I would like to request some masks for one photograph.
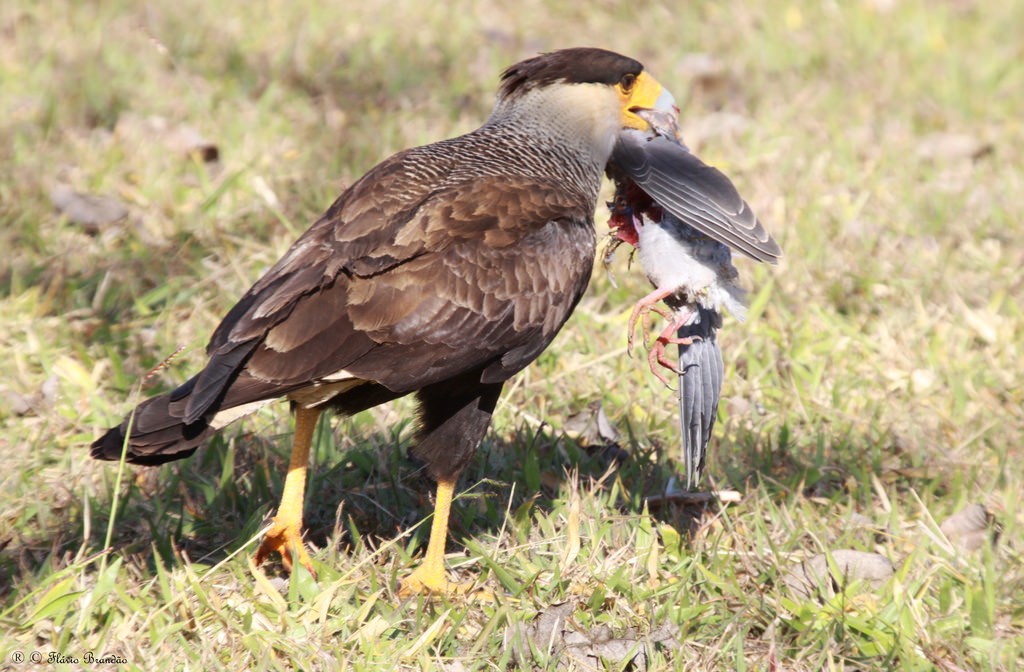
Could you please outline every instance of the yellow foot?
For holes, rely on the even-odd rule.
[[[273,524],[264,535],[260,546],[255,555],[255,564],[260,565],[274,552],[280,554],[286,570],[291,574],[293,567],[293,557],[316,578],[311,559],[306,550],[302,540],[299,526],[280,522],[276,517]]]
[[[408,577],[400,582],[399,595],[404,597],[425,593],[443,595],[448,593],[449,586],[443,564],[439,566],[432,566],[434,563],[424,562]]]
[[[429,567],[427,562],[419,566],[410,576],[400,582],[398,593],[400,597],[409,597],[422,594],[443,596],[448,595],[465,595],[471,592],[474,582],[457,583],[448,581],[443,565],[438,568]]]
[[[400,581],[398,593],[399,597],[405,598],[418,595],[439,596],[467,595],[473,591],[474,581],[460,583],[444,581],[441,585],[433,584],[427,584],[414,575]]]

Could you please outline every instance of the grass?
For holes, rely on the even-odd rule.
[[[0,455],[0,665],[22,670],[14,653],[66,656],[57,669],[89,668],[88,651],[127,669],[401,669],[587,668],[539,641],[538,618],[571,601],[569,628],[594,640],[598,632],[645,649],[647,669],[1024,670],[1024,571],[1021,559],[1024,423],[1022,282],[1024,186],[1024,94],[1019,3],[893,1],[718,3],[523,2],[351,3],[35,3],[14,1],[0,6],[0,284]],[[679,429],[673,399],[624,348],[625,317],[646,282],[619,259],[616,289],[599,267],[586,298],[552,348],[507,388],[488,439],[462,480],[449,547],[452,572],[491,591],[478,599],[402,600],[393,589],[425,547],[430,485],[404,457],[411,435],[407,402],[320,426],[306,516],[320,579],[283,582],[249,566],[254,539],[280,490],[291,428],[281,405],[227,429],[194,458],[158,469],[128,469],[118,488],[116,466],[90,461],[86,445],[142,395],[169,388],[202,364],[205,339],[229,306],[345,186],[392,151],[470,130],[487,116],[499,69],[528,54],[574,44],[596,44],[636,56],[680,98],[690,145],[730,174],[786,250],[775,269],[739,262],[753,302],[748,323],[727,322],[722,336],[728,379],[707,473],[717,486],[742,490],[743,502],[708,512],[644,505],[672,476]],[[801,559],[841,547],[880,552],[895,563],[895,577],[879,589],[856,585],[812,600],[788,592],[782,579]],[[614,467],[606,452],[586,450],[561,431],[568,417],[598,399],[623,433],[628,460]],[[56,183],[120,200],[130,215],[93,231],[54,213],[48,194]],[[969,553],[947,543],[936,524],[972,501],[984,504],[998,521],[999,541]],[[192,127],[219,149],[221,161],[209,164],[180,150],[149,118]],[[695,75],[692,53],[713,54],[722,69]],[[147,381],[145,375],[183,345],[184,351]],[[622,656],[603,659],[605,669],[625,669]]]

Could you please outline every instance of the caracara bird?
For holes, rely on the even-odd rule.
[[[397,153],[348,188],[226,315],[211,337],[206,367],[174,391],[149,399],[92,445],[92,456],[116,461],[125,449],[128,463],[153,465],[190,456],[213,432],[277,399],[288,398],[296,416],[292,453],[279,509],[257,552],[257,562],[279,552],[289,570],[293,556],[310,570],[312,565],[301,538],[305,478],[314,426],[325,408],[349,415],[411,393],[419,402],[419,430],[413,452],[437,483],[435,511],[425,560],[404,584],[405,592],[447,590],[443,560],[449,511],[456,481],[484,435],[504,382],[535,359],[550,343],[570,315],[587,286],[595,254],[594,214],[605,167],[621,129],[651,130],[641,113],[665,105],[660,84],[635,60],[604,50],[576,47],[522,61],[503,72],[493,114],[482,127],[464,136]]]
[[[679,376],[679,402],[683,453],[689,490],[696,486],[705,463],[707,448],[716,418],[725,369],[717,339],[724,308],[742,322],[746,312],[744,290],[738,285],[738,273],[732,262],[730,247],[755,260],[775,264],[782,251],[726,176],[689,152],[679,135],[678,108],[665,102],[663,109],[639,112],[649,123],[649,129],[622,129],[607,169],[616,187],[609,223],[617,240],[633,245],[654,291],[636,303],[630,317],[627,338],[630,348],[638,321],[646,344],[644,317],[651,310],[668,318],[668,323],[650,346],[648,358],[652,373],[667,386],[668,382],[656,366],[667,368]],[[665,348],[670,343],[679,345],[678,369],[666,356]],[[663,300],[671,310],[665,311],[655,304]]]

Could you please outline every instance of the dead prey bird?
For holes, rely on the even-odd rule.
[[[616,185],[615,199],[609,204],[613,239],[606,262],[622,241],[635,247],[640,263],[654,290],[635,304],[629,320],[629,347],[639,323],[651,370],[667,386],[668,380],[658,371],[659,366],[679,375],[679,400],[683,450],[688,488],[694,488],[702,472],[720,398],[724,367],[715,332],[722,326],[723,307],[742,322],[746,314],[744,290],[738,285],[738,273],[732,262],[731,248],[755,260],[775,264],[782,251],[726,176],[690,153],[678,135],[678,107],[661,103],[662,111],[649,115],[650,129],[620,131],[607,172]],[[669,322],[649,345],[645,318],[653,310]],[[678,369],[668,358],[664,349],[671,343],[679,346]],[[668,309],[657,306],[662,300]]]

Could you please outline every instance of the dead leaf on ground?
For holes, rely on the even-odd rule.
[[[936,162],[953,161],[964,159],[976,160],[994,151],[993,143],[983,141],[972,135],[962,133],[940,132],[930,134],[923,137],[918,141],[917,154],[919,158]]]
[[[894,567],[889,559],[879,554],[848,549],[831,551],[831,555],[839,575],[831,574],[827,554],[820,554],[805,561],[785,574],[782,579],[783,583],[799,596],[806,598],[812,598],[820,594],[829,597],[842,590],[850,581],[861,580],[875,589],[879,587],[893,575]]]
[[[0,399],[2,403],[0,415],[6,415],[23,416],[31,414],[40,414],[53,407],[56,402],[59,390],[59,382],[56,375],[51,375],[42,383],[37,391],[27,395],[18,392],[4,387],[0,389]]]
[[[564,424],[563,429],[566,435],[581,442],[584,446],[613,444],[618,441],[620,434],[608,418],[603,409],[602,404],[600,400],[589,403],[587,408],[568,417]]]
[[[120,116],[114,133],[126,143],[159,143],[172,153],[188,156],[194,156],[205,163],[219,161],[219,147],[213,142],[208,140],[194,127],[186,123],[173,121],[161,116],[153,115],[146,116],[128,113]]]
[[[605,414],[601,401],[590,402],[587,408],[570,416],[565,422],[562,429],[567,436],[575,440],[592,455],[596,455],[609,461],[625,462],[629,457],[629,453],[619,445],[620,433]]]
[[[203,137],[196,129],[188,125],[181,125],[173,129],[166,141],[170,149],[179,153],[197,157],[205,163],[219,161],[219,149],[217,145]]]
[[[966,550],[971,551],[978,549],[984,544],[988,536],[988,532],[993,522],[993,518],[982,504],[970,504],[942,522],[940,529],[947,538],[956,545]]]
[[[43,408],[52,408],[56,403],[59,390],[59,381],[57,375],[50,375],[42,384],[38,393],[41,404]]]
[[[520,662],[527,666],[534,661],[534,651],[547,660],[550,669],[570,669],[603,670],[610,666],[616,669],[646,670],[651,645],[672,649],[680,649],[679,630],[675,624],[667,623],[644,634],[632,627],[617,635],[608,625],[599,625],[587,631],[576,630],[570,620],[577,607],[576,601],[568,601],[547,607],[528,625],[516,624],[506,629],[505,638],[506,646],[511,646]]]
[[[91,235],[98,234],[104,226],[120,221],[128,215],[128,210],[121,202],[113,197],[89,194],[76,191],[70,186],[63,184],[59,184],[50,191],[50,199],[55,208],[67,217],[69,221],[82,227],[85,232]]]
[[[0,398],[3,402],[3,412],[0,412],[0,416],[5,415],[22,416],[26,415],[32,411],[33,405],[29,398],[13,390],[5,389],[0,390]]]

